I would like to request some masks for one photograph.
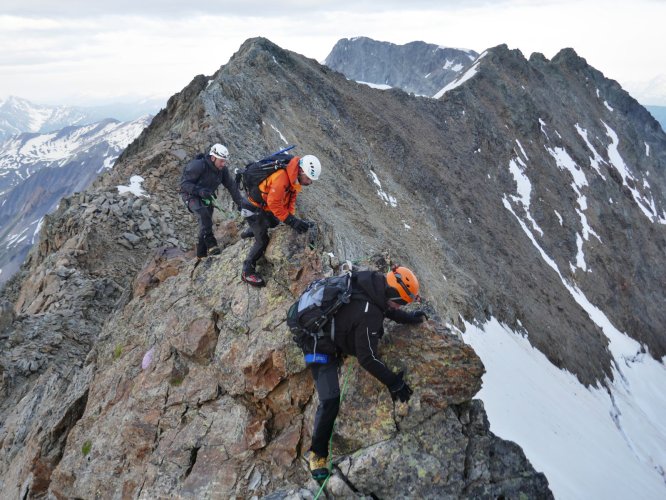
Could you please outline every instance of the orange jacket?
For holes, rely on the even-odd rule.
[[[301,157],[296,156],[291,159],[286,168],[278,170],[259,184],[259,189],[261,193],[263,201],[263,209],[275,215],[280,221],[284,222],[287,217],[295,213],[296,198],[302,187],[297,181],[299,169],[298,163]],[[260,205],[253,200],[249,200],[257,206]]]

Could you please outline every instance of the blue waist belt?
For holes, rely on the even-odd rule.
[[[321,364],[325,364],[329,362],[329,355],[320,353],[316,353],[312,354],[305,354],[305,360],[306,364],[316,363]]]

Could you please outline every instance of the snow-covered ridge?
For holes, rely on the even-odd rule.
[[[90,112],[84,109],[70,106],[54,106],[40,105],[18,97],[12,96],[0,101],[0,140],[24,132],[47,132],[56,130],[66,126],[73,126],[94,121],[91,117]]]
[[[5,98],[0,98],[0,144],[14,136],[24,133],[48,133],[57,131],[70,126],[80,126],[96,123],[106,119],[113,119],[123,122],[133,121],[147,114],[154,115],[164,104],[158,99],[144,99],[132,102],[120,102],[94,106],[45,105],[37,104],[23,98],[12,96]]]

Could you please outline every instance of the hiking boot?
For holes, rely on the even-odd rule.
[[[313,478],[318,481],[325,479],[329,476],[329,472],[326,457],[321,457],[313,451],[309,451],[308,463],[310,472]]]
[[[248,228],[241,232],[240,237],[241,239],[245,239],[249,238],[254,237],[254,234],[251,228]]]
[[[257,287],[261,287],[265,286],[265,282],[260,275],[253,271],[243,271],[241,276],[242,280],[250,285]]]
[[[211,234],[208,235],[203,237],[203,242],[207,248],[209,253],[210,254],[212,250],[218,246],[218,243],[216,238]]]
[[[196,247],[196,257],[199,258],[203,258],[207,256],[207,248],[205,245],[197,244]]]
[[[216,245],[215,245],[211,247],[208,247],[208,254],[209,256],[222,254],[221,253],[221,249]]]

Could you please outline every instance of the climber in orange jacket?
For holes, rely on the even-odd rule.
[[[258,260],[264,254],[269,242],[268,229],[275,227],[281,222],[290,226],[299,233],[305,233],[311,226],[310,222],[294,216],[297,196],[301,189],[319,178],[321,171],[321,165],[319,159],[312,155],[306,155],[302,157],[293,156],[285,168],[276,171],[259,184],[257,193],[250,190],[247,197],[242,204],[242,213],[246,218],[249,228],[240,235],[245,238],[254,236],[255,241],[243,263],[242,280],[253,286],[265,286],[265,281],[256,271],[255,267]]]

